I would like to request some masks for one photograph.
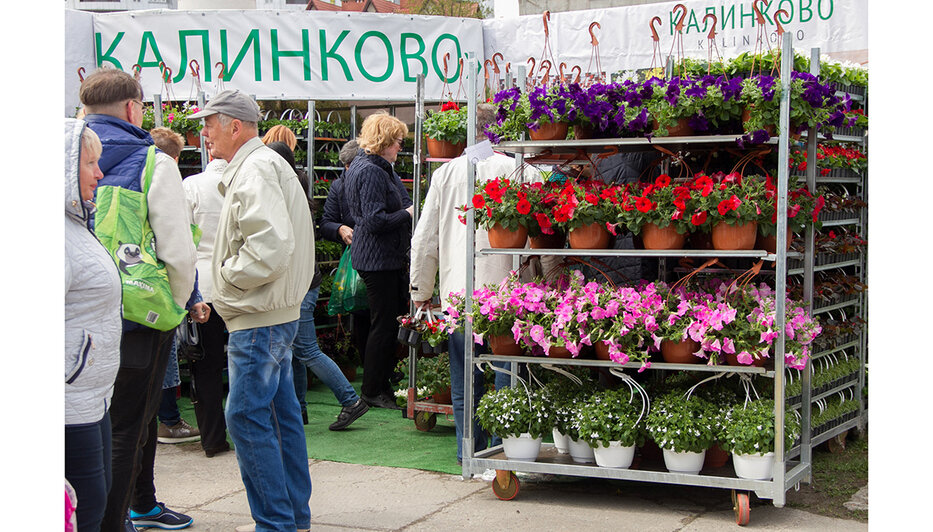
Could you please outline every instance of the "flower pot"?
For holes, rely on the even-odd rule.
[[[690,126],[688,118],[680,118],[675,125],[668,128],[668,137],[687,136],[692,136],[694,132]],[[657,130],[660,125],[656,120],[653,120],[653,130]]]
[[[571,249],[605,249],[609,247],[610,238],[610,234],[602,223],[593,223],[588,225],[583,226],[572,229],[569,233],[569,241]]]
[[[560,432],[558,428],[552,428],[552,434],[554,442],[555,447],[560,454],[564,454],[568,453],[569,448],[570,438],[566,435]]]
[[[766,235],[768,236],[763,235],[759,232],[756,239],[755,249],[762,249],[772,254],[776,253],[777,247],[776,238],[776,234]],[[793,239],[793,233],[788,230],[786,242],[785,251],[789,250]]]
[[[734,452],[732,454],[734,467],[736,475],[740,478],[759,480],[768,480],[772,478],[773,474],[774,452],[762,454],[738,454]]]
[[[548,350],[548,358],[572,358],[572,354],[566,347],[556,346],[551,345]]]
[[[531,140],[562,140],[566,139],[567,133],[569,128],[569,124],[565,122],[561,122],[553,123],[548,122],[544,123],[540,123],[537,130],[528,129]]]
[[[749,250],[754,249],[757,232],[757,222],[748,222],[741,224],[730,225],[722,221],[714,225],[711,236],[714,249],[719,250]]]
[[[713,469],[723,467],[729,459],[730,453],[724,450],[716,443],[706,451],[703,468],[706,469]]]
[[[738,355],[733,353],[724,353],[725,358],[728,365],[737,366],[747,366],[764,367],[768,359],[764,358],[753,358],[752,364],[743,364],[738,361]]]
[[[663,456],[665,465],[670,472],[693,474],[698,474],[702,469],[706,452],[705,450],[701,452],[677,452],[667,449],[663,449]]]
[[[444,390],[433,393],[432,396],[433,402],[437,404],[441,404],[445,405],[452,404],[451,393],[451,389],[449,386]]]
[[[610,441],[608,447],[601,444],[593,448],[596,465],[603,467],[626,469],[631,466],[634,458],[635,446],[622,446],[619,441]]]
[[[751,109],[755,108],[754,104],[748,104],[743,110],[741,119],[744,127],[745,123],[749,121],[750,117]],[[774,124],[766,124],[763,129],[767,132],[770,137],[776,136],[776,128]]]
[[[659,228],[655,223],[647,223],[641,227],[641,238],[645,249],[664,250],[682,249],[687,235],[678,233],[673,225],[669,225],[664,228]]]
[[[690,249],[701,250],[710,250],[714,249],[710,233],[702,231],[696,231],[689,236],[689,245]]]
[[[428,137],[427,139],[427,147],[430,158],[449,159],[455,158],[462,154],[465,148],[465,143],[454,144],[448,141],[435,139]]]
[[[199,133],[194,131],[189,131],[185,133],[186,142],[188,145],[200,148],[200,138],[201,138]]]
[[[596,354],[596,358],[602,360],[611,360],[608,343],[604,341],[597,341],[593,346]]]
[[[526,461],[535,461],[539,453],[542,441],[542,437],[532,438],[529,433],[523,433],[517,436],[513,435],[502,436],[503,450],[507,459],[511,460]]]
[[[689,338],[687,340],[676,342],[669,340],[663,340],[661,343],[661,352],[664,362],[680,364],[696,364],[701,362],[701,359],[693,354],[699,349],[699,343]]]
[[[498,222],[488,229],[488,236],[491,247],[496,248],[524,248],[527,240],[528,230],[525,226],[519,226],[517,230],[511,231],[505,228]]]
[[[577,139],[591,139],[595,137],[595,131],[593,127],[589,125],[573,125],[574,137]]]
[[[595,456],[593,448],[586,441],[570,439],[569,444],[569,453],[574,462],[581,463],[595,463]]]
[[[556,232],[550,235],[544,234],[529,237],[530,245],[531,249],[563,249],[566,242],[566,236],[562,233]]]
[[[490,349],[494,355],[505,356],[517,356],[522,354],[522,348],[515,342],[514,337],[510,334],[503,335],[496,335],[487,337]]]

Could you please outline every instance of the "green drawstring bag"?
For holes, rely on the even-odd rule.
[[[359,310],[363,310],[368,307],[366,287],[364,282],[352,265],[350,253],[350,246],[347,246],[340,259],[334,278],[333,286],[327,309],[329,315],[347,314]]]
[[[155,158],[155,146],[149,146],[143,177],[143,190],[139,192],[113,186],[101,186],[97,188],[94,230],[98,238],[114,259],[120,273],[123,292],[122,318],[162,331],[169,331],[178,326],[186,314],[186,310],[175,303],[164,263],[157,258],[154,234],[148,220],[147,196],[154,170]]]

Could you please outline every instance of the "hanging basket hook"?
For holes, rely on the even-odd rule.
[[[654,26],[656,22],[659,25],[663,23],[662,19],[660,17],[656,16],[651,19],[649,25],[652,36],[652,40],[656,42],[660,42],[660,38],[656,28]]]
[[[594,27],[601,29],[600,23],[596,21],[590,23],[588,30],[591,37],[591,45],[596,47],[599,43],[594,31]]]

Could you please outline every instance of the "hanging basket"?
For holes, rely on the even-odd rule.
[[[488,236],[491,247],[496,248],[524,248],[527,241],[528,233],[528,229],[523,226],[519,226],[517,230],[513,231],[507,229],[497,222],[493,226],[488,229]]]
[[[566,235],[560,232],[556,232],[550,235],[544,234],[529,237],[530,244],[530,248],[535,249],[563,249],[566,242]]]
[[[675,125],[668,128],[668,137],[692,136],[694,133],[693,129],[689,126],[689,122],[687,118],[680,118]],[[653,122],[653,130],[656,131],[661,126],[655,119]]]
[[[505,356],[517,356],[522,354],[522,348],[515,342],[514,337],[510,334],[503,335],[492,335],[487,337],[490,349],[494,355]]]
[[[626,469],[631,466],[634,458],[635,446],[622,446],[619,441],[610,441],[608,446],[604,446],[600,443],[598,446],[594,447],[594,458],[598,466],[611,468]]]
[[[186,143],[191,146],[198,148],[201,146],[200,139],[201,138],[199,133],[194,131],[189,131],[185,133]]]
[[[550,358],[561,358],[565,359],[568,358],[572,358],[572,354],[566,347],[556,346],[551,346],[549,347],[547,356]]]
[[[571,249],[608,249],[610,240],[610,234],[603,224],[598,222],[572,229],[569,233],[569,241]]]
[[[682,249],[686,238],[686,234],[680,234],[672,224],[664,228],[659,228],[655,223],[645,223],[641,229],[641,237],[644,248],[651,250],[667,250]]]
[[[466,143],[460,143],[454,144],[448,141],[435,139],[427,137],[427,148],[430,157],[441,159],[452,159],[461,155],[465,148]]]
[[[747,222],[743,224],[729,225],[725,221],[721,221],[713,227],[711,236],[714,249],[719,250],[749,250],[754,249],[757,235],[757,222]]]
[[[596,358],[602,360],[611,360],[608,343],[605,341],[597,341],[593,346],[596,354]]]
[[[759,230],[757,236],[755,246],[756,249],[762,249],[772,254],[776,253],[777,247],[776,234],[766,235],[768,236],[762,235]],[[788,230],[786,242],[785,251],[789,250],[793,239],[793,233]]]
[[[533,140],[562,140],[566,139],[569,127],[569,124],[565,122],[557,122],[555,123],[549,122],[539,123],[539,126],[537,130],[529,129],[529,137]]]
[[[661,352],[664,362],[680,364],[696,364],[701,362],[701,359],[692,354],[699,349],[699,343],[689,338],[680,342],[676,342],[669,340],[663,340],[661,343]]]
[[[523,433],[519,435],[507,435],[502,437],[503,445],[503,450],[508,460],[527,461],[535,461],[539,454],[542,441],[542,437],[534,438],[528,433]]]

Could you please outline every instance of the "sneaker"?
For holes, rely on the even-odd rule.
[[[196,441],[200,439],[200,433],[198,429],[190,426],[183,418],[180,422],[173,426],[169,426],[163,423],[159,423],[157,440],[159,443],[172,444]]]
[[[250,523],[252,524],[236,526],[235,532],[255,532],[255,523]],[[310,532],[310,529],[297,529],[297,532]]]
[[[337,421],[329,426],[329,430],[334,431],[344,430],[349,425],[368,411],[369,405],[360,398],[353,404],[348,406],[344,406],[337,417]]]
[[[397,404],[394,398],[386,395],[380,395],[373,397],[362,395],[361,398],[364,402],[370,406],[381,408],[397,410],[403,410]]]
[[[151,511],[143,514],[130,510],[130,518],[134,526],[138,528],[143,527],[150,527],[173,530],[186,528],[193,523],[193,519],[186,515],[171,510],[165,507],[164,503],[157,503]]]

